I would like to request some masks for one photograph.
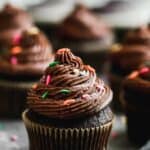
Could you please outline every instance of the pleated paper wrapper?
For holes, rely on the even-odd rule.
[[[49,126],[47,126],[34,122],[29,119],[28,120],[27,114],[28,110],[24,111],[22,116],[28,133],[29,140],[30,150],[107,150],[107,145],[112,126],[112,121],[98,127],[86,128],[57,128]]]

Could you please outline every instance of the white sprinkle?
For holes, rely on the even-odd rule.
[[[80,73],[81,72],[77,69],[73,69],[73,73],[74,71],[75,75],[79,75]]]

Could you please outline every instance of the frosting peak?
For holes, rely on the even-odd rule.
[[[74,67],[82,69],[83,64],[82,60],[78,57],[73,55],[71,51],[69,50],[71,49],[65,48],[58,50],[56,54],[56,60],[59,61],[64,64],[69,64],[73,66]]]
[[[60,27],[60,35],[65,38],[69,38],[78,40],[83,39],[87,39],[85,40],[92,39],[97,39],[102,38],[110,33],[110,31],[106,25],[106,24],[101,21],[97,18],[95,16],[92,12],[85,7],[81,5],[78,5],[72,13],[71,15],[66,18]]]
[[[34,23],[33,22],[30,16],[23,10],[13,6],[11,4],[7,4],[0,13],[0,30],[9,29],[15,29],[19,28],[26,29],[29,27],[32,27],[30,26]]]
[[[91,66],[85,65],[80,58],[72,54],[70,50],[66,48],[58,50],[55,56],[55,61],[49,64],[43,76],[40,81],[37,85],[36,88],[32,88],[28,96],[28,102],[29,108],[38,113],[49,117],[62,119],[66,119],[82,117],[87,115],[91,115],[98,112],[107,105],[111,101],[112,97],[112,93],[108,86],[105,85],[101,79],[97,78],[95,71]]]

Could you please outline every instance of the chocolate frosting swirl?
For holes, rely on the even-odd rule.
[[[12,28],[11,29],[21,28],[26,29],[32,25],[32,20],[30,16],[23,10],[15,7],[9,4],[7,4],[0,13],[0,31],[3,30]]]
[[[127,44],[134,44],[145,45],[150,46],[150,28],[147,26],[143,26],[135,30],[128,32],[127,34],[124,42]]]
[[[21,36],[18,40],[18,44],[12,46],[8,52],[2,55],[2,63],[0,64],[1,70],[0,72],[12,74],[24,74],[22,75],[29,74],[27,75],[34,74],[32,75],[36,74],[39,75],[43,74],[44,70],[49,63],[49,62],[53,60],[52,47],[45,35],[35,27],[33,27],[29,29],[24,31]],[[11,69],[11,73],[10,71]]]
[[[61,37],[66,38],[78,40],[83,40],[83,39],[87,40],[91,40],[103,38],[110,34],[111,32],[109,28],[108,28],[104,22],[95,17],[96,16],[85,7],[81,5],[78,5],[75,9],[70,16],[68,16],[60,26],[59,33]]]
[[[109,104],[112,98],[112,93],[109,87],[104,84],[103,81],[97,78],[95,71],[92,67],[83,64],[82,60],[78,57],[73,55],[69,49],[64,48],[57,51],[55,58],[55,62],[51,64],[46,70],[44,75],[40,81],[37,85],[36,88],[32,88],[28,94],[27,102],[29,107],[34,111],[38,113],[52,118],[65,119],[77,118],[93,114],[98,112],[107,105]]]
[[[1,49],[6,49],[11,46],[13,39],[16,35],[20,35],[22,31],[31,27],[32,25],[33,27],[33,22],[30,16],[23,10],[15,7],[9,4],[7,4],[0,12],[0,45]]]
[[[122,45],[119,49],[118,51],[115,51],[111,53],[111,55],[112,67],[116,68],[122,72],[122,74],[128,75],[126,74],[130,73],[133,70],[138,69],[140,65],[144,63],[146,61],[150,60],[150,48],[148,46],[140,45]]]

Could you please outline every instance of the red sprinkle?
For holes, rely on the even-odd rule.
[[[49,74],[46,78],[46,86],[47,84],[48,86],[51,81],[51,76]]]
[[[116,138],[118,135],[118,133],[116,132],[112,132],[111,135],[112,138]]]
[[[73,99],[68,99],[70,100],[65,100],[63,103],[63,105],[70,105],[70,104],[75,102],[75,100]]]
[[[16,34],[13,38],[12,42],[13,42],[14,45],[18,45],[19,44],[21,39],[21,35],[20,34]]]
[[[18,137],[17,135],[12,135],[10,138],[10,140],[14,142],[17,141]]]
[[[150,70],[148,67],[146,67],[142,68],[139,72],[139,74],[144,74],[149,72]]]
[[[12,65],[16,65],[18,62],[17,58],[14,56],[10,58],[12,59],[10,60]]]

